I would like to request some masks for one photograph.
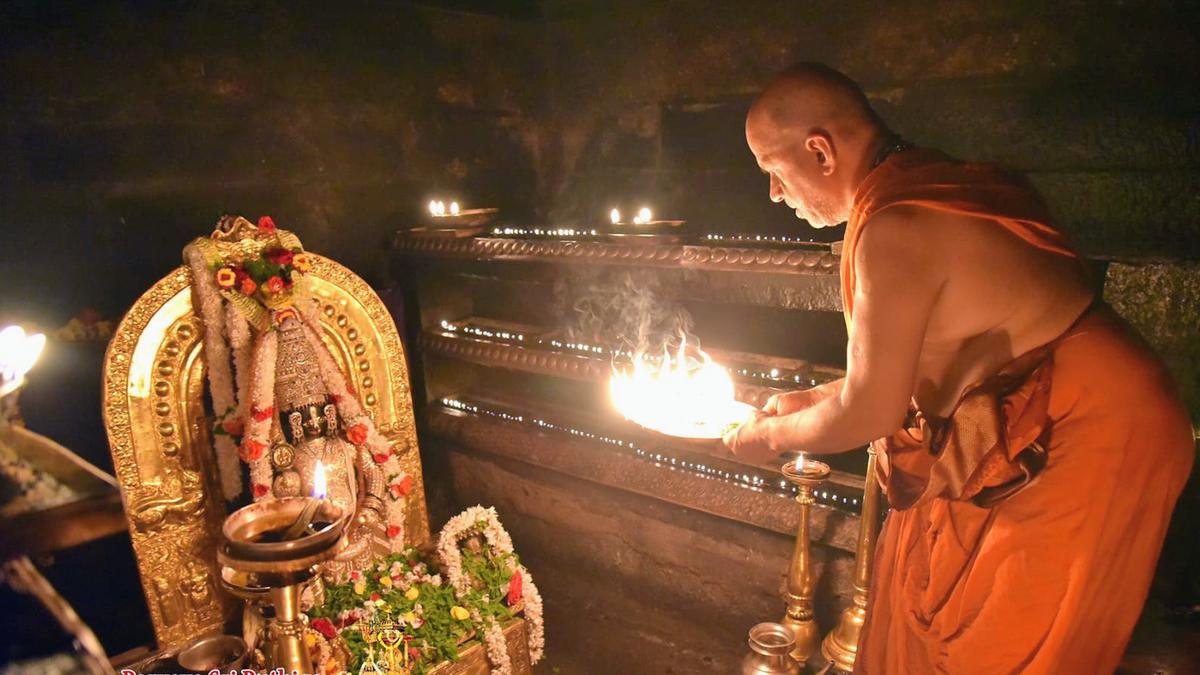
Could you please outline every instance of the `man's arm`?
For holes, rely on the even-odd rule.
[[[831,395],[839,395],[844,385],[844,377],[807,389],[790,391],[779,394],[772,395],[763,406],[762,411],[769,415],[784,415],[800,411],[818,403]]]
[[[752,461],[764,461],[787,449],[820,454],[847,451],[895,431],[902,424],[913,390],[927,324],[945,279],[931,246],[920,238],[912,210],[892,209],[876,217],[866,228],[856,253],[858,275],[854,298],[854,310],[847,351],[847,373],[840,392],[798,412],[780,416],[762,415],[726,436],[726,441],[735,453]]]

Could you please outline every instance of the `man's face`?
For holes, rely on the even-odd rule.
[[[804,148],[804,139],[798,135],[782,132],[750,121],[746,128],[747,141],[760,169],[770,177],[769,197],[774,203],[783,202],[793,209],[797,217],[806,221],[815,228],[832,227],[843,221],[831,192],[831,178],[821,172],[816,156]]]

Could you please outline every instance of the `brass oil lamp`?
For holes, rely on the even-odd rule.
[[[313,663],[303,640],[304,624],[300,609],[300,593],[302,586],[317,576],[319,564],[333,558],[345,543],[343,538],[348,518],[343,510],[319,494],[312,498],[293,497],[263,501],[241,508],[226,519],[222,529],[222,540],[218,550],[218,562],[235,574],[223,576],[227,585],[251,595],[260,593],[275,612],[269,633],[270,646],[263,651],[271,668],[283,668],[285,672],[313,672]],[[253,581],[244,585],[232,581],[231,577]]]
[[[798,530],[788,573],[785,597],[786,611],[781,623],[791,631],[795,639],[790,656],[802,666],[820,647],[818,627],[814,618],[813,605],[814,577],[812,570],[809,521],[811,508],[815,503],[814,491],[817,486],[829,478],[830,467],[822,462],[804,458],[802,452],[797,459],[784,464],[781,470],[784,477],[798,488],[797,500],[800,513]]]

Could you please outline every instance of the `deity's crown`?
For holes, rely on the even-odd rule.
[[[324,416],[324,409],[330,402],[327,389],[322,379],[319,362],[299,319],[292,317],[284,320],[278,329],[279,334],[276,361],[275,401],[277,410],[284,416],[297,411],[308,417],[310,408],[316,407],[319,415]],[[329,420],[322,420],[323,425]]]

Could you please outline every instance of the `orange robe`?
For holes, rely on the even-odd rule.
[[[1164,365],[1128,324],[1102,304],[1096,304],[1057,340],[1022,357],[964,394],[950,419],[926,420],[915,409],[905,429],[875,443],[882,481],[891,507],[876,550],[867,621],[860,642],[855,672],[869,675],[988,674],[1062,675],[1110,673],[1117,667],[1145,600],[1173,507],[1191,470],[1196,447],[1188,414]],[[954,162],[931,150],[913,150],[892,156],[870,174],[857,192],[842,253],[842,290],[849,321],[855,280],[854,253],[863,227],[874,213],[899,204],[989,219],[1037,247],[1076,257],[1060,233],[1051,226],[1043,203],[1026,184],[990,166]]]

